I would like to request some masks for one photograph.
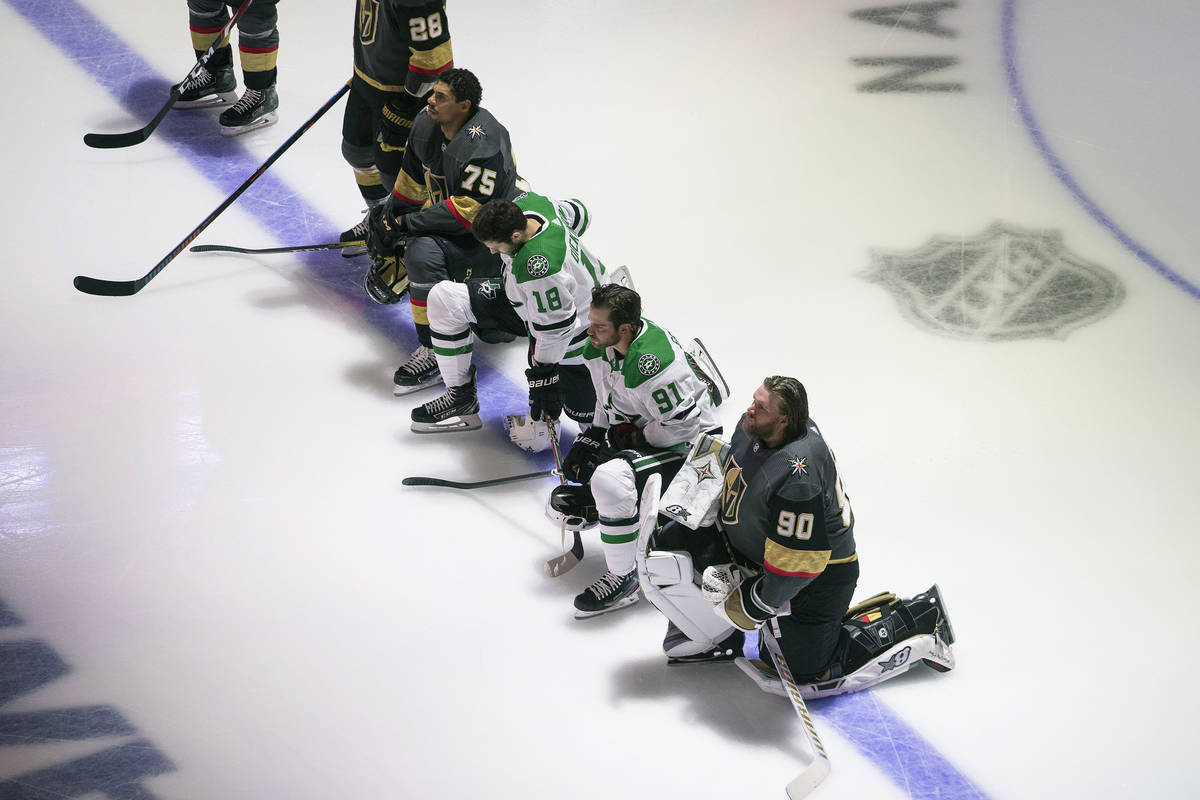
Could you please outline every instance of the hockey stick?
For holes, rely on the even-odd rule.
[[[766,633],[760,637],[760,644],[765,643],[795,711],[801,720],[809,753],[805,764],[799,775],[787,784],[786,790],[790,800],[797,800],[808,795],[819,785],[830,772],[830,761],[821,742],[809,712],[774,636]]]
[[[88,294],[106,296],[129,296],[138,292],[160,272],[251,185],[297,140],[349,90],[349,82],[341,86],[336,93],[325,102],[322,107],[282,144],[272,155],[181,242],[145,275],[140,279],[124,281],[114,281],[79,275],[74,278],[73,284],[77,290]]]
[[[365,240],[352,240],[354,241],[339,242],[324,244],[316,244],[258,249],[246,248],[224,245],[196,245],[189,248],[189,252],[222,252],[246,254],[272,254],[341,249],[349,247],[361,247],[365,245]]]
[[[432,486],[468,490],[509,483],[548,476],[555,474],[553,469],[543,471],[516,475],[474,482],[459,482],[432,477],[414,476],[406,477],[402,480],[402,484],[408,486]]]
[[[584,554],[581,537],[579,531],[573,531],[574,537],[572,547],[560,555],[548,560],[545,565],[546,574],[550,577],[557,577],[572,569],[579,564]],[[553,421],[546,414],[546,421],[550,428],[550,441],[561,486],[566,484],[566,479],[563,471],[559,448],[557,430]],[[565,528],[566,522],[564,517],[560,536],[565,540]]]
[[[120,148],[139,144],[148,139],[168,112],[180,98],[183,86],[191,79],[197,76],[217,50],[226,42],[234,26],[254,0],[245,0],[222,28],[219,36],[213,44],[200,58],[182,82],[171,87],[169,98],[167,102],[147,125],[135,131],[116,134],[90,133],[84,135],[84,143],[90,147],[103,149]]]

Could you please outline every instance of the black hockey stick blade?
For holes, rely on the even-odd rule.
[[[122,281],[113,281],[80,275],[74,278],[73,285],[79,291],[87,294],[101,296],[130,296],[138,292],[145,284],[145,279]]]
[[[118,134],[89,133],[84,135],[84,143],[92,148],[111,149],[128,147],[146,141],[179,98],[181,84],[172,87],[168,101],[147,125],[137,130]]]
[[[361,247],[365,245],[365,240],[351,240],[353,241],[280,247],[258,249],[237,247],[226,245],[197,245],[189,248],[189,252],[222,252],[246,254],[272,254],[341,249],[352,247]]]
[[[557,577],[569,571],[579,564],[583,557],[584,551],[579,531],[575,531],[573,544],[570,550],[547,561],[545,565],[545,572],[550,577]]]
[[[460,482],[433,477],[417,476],[404,477],[402,484],[408,486],[430,486],[468,490],[549,476],[555,474],[554,469],[536,472],[516,475],[475,482]]]

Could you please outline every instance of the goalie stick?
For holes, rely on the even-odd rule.
[[[88,294],[104,296],[129,296],[138,292],[160,272],[251,185],[324,114],[349,90],[349,83],[345,83],[341,87],[250,176],[182,241],[144,276],[136,280],[117,281],[95,278],[81,275],[74,278],[73,285],[79,291]]]
[[[764,643],[771,657],[793,707],[801,722],[807,747],[806,762],[800,773],[787,784],[786,790],[790,800],[798,800],[810,794],[824,779],[830,773],[830,762],[814,725],[810,714],[783,656],[775,637],[765,632],[760,638],[760,648]],[[772,619],[772,632],[778,635],[777,630]]]
[[[573,531],[573,543],[571,548],[560,555],[548,560],[545,565],[545,572],[550,577],[557,577],[569,571],[579,564],[584,554],[582,542],[579,531]],[[563,470],[558,441],[558,433],[554,423],[546,414],[546,421],[550,428],[550,442],[561,486],[567,483]],[[565,529],[566,521],[564,516],[560,533],[561,540],[565,542]]]
[[[415,476],[406,477],[402,480],[402,484],[408,486],[432,486],[468,490],[549,476],[555,474],[555,470],[546,470],[537,472],[515,475],[474,482],[460,482],[433,477]]]
[[[316,244],[257,249],[236,247],[227,245],[196,245],[189,248],[189,252],[223,252],[245,254],[268,254],[291,253],[313,251],[341,249],[349,247],[361,247],[365,245],[365,240],[354,240],[350,241],[321,244]]]
[[[167,102],[147,125],[137,130],[116,134],[88,133],[84,135],[84,143],[90,147],[104,149],[121,148],[139,144],[147,140],[168,112],[177,102],[181,96],[182,88],[189,80],[199,75],[215,52],[227,41],[233,27],[254,0],[244,0],[221,30],[220,34],[213,44],[200,58],[182,82],[171,87],[170,94]]]

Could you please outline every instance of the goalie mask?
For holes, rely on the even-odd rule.
[[[568,484],[556,487],[552,490],[546,506],[546,517],[555,523],[564,524],[567,530],[578,531],[586,530],[598,524],[599,515],[589,486]]]

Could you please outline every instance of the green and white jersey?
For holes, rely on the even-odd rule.
[[[628,421],[639,428],[649,444],[661,449],[693,442],[698,435],[722,425],[717,410],[712,404],[706,386],[690,367],[683,348],[672,334],[643,317],[642,328],[623,358],[614,348],[597,349],[589,342],[585,345],[583,357],[591,375],[598,400],[593,424],[606,428]]]
[[[526,323],[533,342],[533,358],[537,364],[581,364],[588,325],[587,315],[593,286],[608,282],[605,266],[582,245],[576,234],[565,225],[558,215],[554,202],[543,196],[528,191],[512,199],[525,215],[541,224],[539,230],[512,256],[503,256],[504,265],[505,293],[519,316]]]

